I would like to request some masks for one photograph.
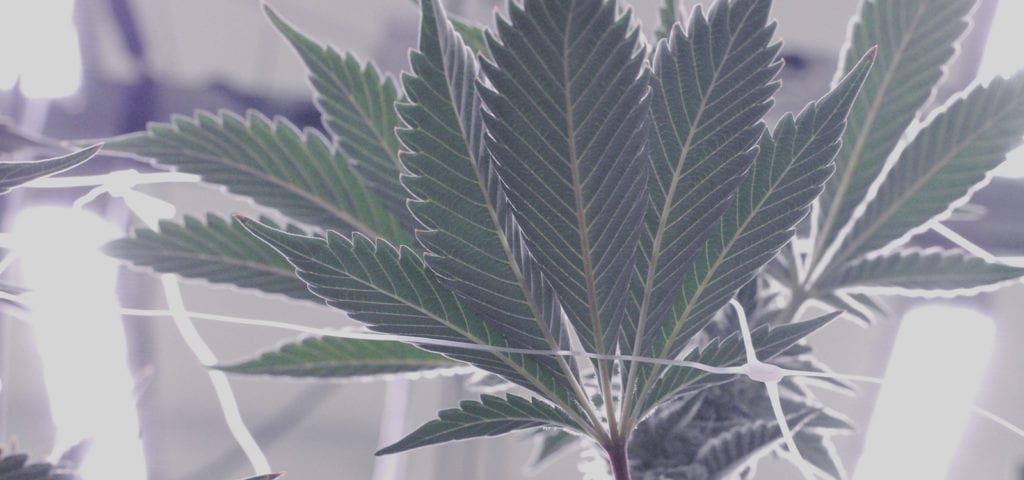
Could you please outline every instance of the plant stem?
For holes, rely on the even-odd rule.
[[[605,451],[608,457],[611,467],[614,480],[631,480],[629,468],[629,464],[627,447],[628,441],[624,439],[605,445]]]

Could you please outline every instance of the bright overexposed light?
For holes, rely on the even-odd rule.
[[[146,472],[135,405],[134,383],[127,366],[125,337],[120,318],[116,292],[117,262],[100,253],[99,246],[120,235],[117,229],[97,216],[81,210],[52,207],[36,207],[19,212],[13,224],[12,239],[23,284],[32,291],[23,297],[30,308],[30,315],[43,368],[56,434],[54,453],[58,454],[84,439],[92,439],[91,446],[80,471],[85,480],[116,478],[145,479]]]
[[[1024,2],[1017,0],[999,0],[982,59],[979,69],[978,78],[983,81],[988,81],[999,75],[1008,76],[1024,67],[1024,56],[1020,51],[1020,19],[1024,18]],[[1018,178],[1024,178],[1024,147],[1010,153],[1006,162],[995,171],[996,175]]]
[[[6,0],[0,4],[0,89],[11,89],[19,79],[22,93],[31,98],[54,98],[67,96],[76,92],[81,82],[82,73],[81,56],[77,31],[72,20],[75,0]]]
[[[888,366],[884,383],[870,423],[864,451],[854,477],[858,480],[895,479],[944,479],[963,433],[992,348],[994,329],[992,320],[974,311],[950,306],[935,305],[919,308],[907,313],[900,328]]]

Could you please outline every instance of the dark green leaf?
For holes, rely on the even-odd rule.
[[[159,165],[198,175],[206,182],[225,186],[230,192],[249,197],[261,204],[281,211],[295,220],[322,228],[348,232],[357,231],[369,236],[385,238],[397,243],[408,243],[407,237],[396,220],[362,184],[349,168],[348,163],[340,153],[333,150],[323,137],[314,130],[300,131],[285,119],[279,117],[272,121],[257,112],[250,112],[245,119],[227,111],[216,115],[200,111],[194,119],[178,116],[174,117],[171,124],[151,124],[147,132],[125,135],[106,144],[109,149],[151,158]]]
[[[964,97],[953,100],[929,119],[899,156],[879,187],[877,195],[868,202],[865,212],[855,223],[837,251],[832,263],[838,265],[852,258],[902,242],[929,226],[930,222],[945,217],[957,206],[967,201],[972,193],[987,182],[989,172],[1005,160],[1006,154],[1020,144],[1024,134],[1024,74],[1017,74],[1012,79],[996,78],[989,85],[977,87]]]
[[[102,146],[98,144],[79,151],[58,157],[36,161],[0,162],[0,195],[5,194],[24,183],[53,174],[67,170],[86,161],[95,155]]]
[[[828,480],[845,480],[847,476],[835,447],[826,435],[804,429],[794,433],[794,441],[803,459],[805,460],[821,473],[826,475]]]
[[[955,45],[968,26],[967,16],[977,0],[869,0],[862,3],[861,11],[851,30],[852,37],[845,49],[841,72],[850,72],[862,54],[875,45],[879,50],[874,67],[849,115],[848,127],[843,137],[843,146],[836,158],[838,173],[830,179],[822,196],[822,211],[826,214],[820,226],[817,245],[821,250],[836,241],[840,229],[850,221],[856,207],[867,197],[869,188],[877,179],[895,146],[920,109],[928,102],[943,73],[943,69],[956,52]]]
[[[647,188],[650,195],[632,289],[634,306],[626,326],[627,337],[631,342],[638,327],[641,339],[658,329],[678,298],[682,282],[715,225],[731,202],[745,175],[757,154],[755,145],[764,128],[759,121],[771,106],[771,97],[779,85],[774,79],[782,65],[777,56],[779,44],[771,44],[774,26],[767,23],[771,2],[767,0],[733,0],[717,2],[707,18],[698,6],[686,33],[677,25],[668,40],[659,43],[654,54],[648,147],[652,169]]]
[[[322,303],[321,299],[311,293],[303,282],[296,277],[290,264],[267,245],[251,235],[237,222],[229,222],[213,214],[208,214],[205,223],[195,217],[185,216],[183,224],[161,220],[159,232],[146,229],[137,229],[133,236],[115,240],[104,246],[105,253],[140,267],[144,267],[160,273],[173,273],[189,278],[203,279],[214,283],[229,284],[270,293],[278,293],[294,298]],[[277,227],[270,219],[260,218],[260,222]],[[293,227],[288,228],[294,233],[302,233]]]
[[[394,106],[398,96],[396,85],[389,77],[383,77],[371,63],[361,64],[352,54],[341,55],[331,47],[318,44],[287,23],[269,7],[264,6],[267,16],[297,52],[309,71],[309,79],[316,93],[315,103],[323,115],[322,120],[327,130],[332,133],[335,142],[352,163],[353,170],[393,213],[412,225],[405,204],[407,193],[399,180],[400,173],[407,173],[398,158],[399,142],[395,134],[398,121]]]
[[[510,21],[498,18],[499,39],[487,36],[494,63],[484,62],[483,68],[494,89],[480,89],[489,114],[484,116],[490,136],[488,142],[514,213],[524,233],[529,250],[554,288],[587,351],[613,352],[628,295],[646,197],[647,166],[644,151],[648,91],[643,52],[629,14],[618,15],[616,2],[603,0],[526,0],[523,5],[509,4]]]
[[[866,258],[841,266],[831,268],[816,285],[819,290],[866,290],[884,293],[915,294],[927,294],[947,296],[976,293],[982,289],[1019,278],[1024,277],[1024,268],[990,262],[966,253],[954,251],[908,249]]]
[[[806,214],[834,167],[832,160],[838,148],[845,117],[861,83],[870,69],[872,52],[868,53],[858,67],[831,92],[820,100],[809,105],[795,118],[787,114],[778,124],[773,135],[765,133],[760,142],[761,150],[750,173],[741,185],[739,194],[706,244],[702,253],[683,284],[682,295],[674,310],[674,319],[664,323],[663,328],[655,333],[653,355],[662,358],[673,358],[713,317],[792,237],[794,227]]]
[[[234,373],[296,377],[351,378],[452,369],[466,364],[398,342],[341,338],[333,337],[310,337],[297,342],[287,344],[247,361],[216,367],[221,370]]]
[[[537,444],[533,453],[526,467],[528,474],[535,474],[540,471],[553,460],[565,453],[568,448],[579,443],[581,437],[565,430],[541,429],[535,431],[533,435]]]
[[[482,395],[480,401],[461,401],[459,408],[444,410],[438,413],[439,418],[427,423],[398,442],[378,451],[377,455],[391,454],[425,446],[465,439],[501,435],[512,431],[543,426],[552,426],[573,429],[580,429],[573,420],[556,408],[535,399],[529,400],[509,394],[505,399],[489,395]]]
[[[271,228],[249,219],[241,219],[245,227],[272,246],[295,266],[299,277],[308,284],[312,291],[325,299],[329,305],[347,312],[353,318],[369,325],[371,329],[384,333],[496,348],[497,352],[438,345],[423,345],[424,348],[479,367],[537,392],[571,410],[577,407],[574,398],[558,372],[552,371],[546,357],[500,351],[511,348],[508,339],[493,326],[480,320],[461,304],[453,293],[445,289],[428,269],[419,255],[406,247],[396,248],[383,241],[373,241],[357,233],[350,239],[329,230],[325,239],[295,235]]]
[[[271,473],[273,474],[260,475],[247,478],[243,480],[275,480],[283,476],[283,473]]]

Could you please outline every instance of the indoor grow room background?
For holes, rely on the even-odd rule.
[[[68,446],[84,435],[98,437],[86,480],[105,478],[191,479],[240,477],[253,472],[233,434],[206,370],[169,319],[118,318],[102,300],[114,297],[116,265],[81,260],[94,252],[79,247],[102,228],[34,206],[68,205],[88,189],[67,190],[27,189],[1,199],[4,237],[19,236],[43,253],[27,256],[10,281],[53,293],[73,314],[56,310],[35,329],[6,315],[0,321],[0,440],[16,436],[19,450],[41,454]],[[0,7],[0,113],[22,128],[57,138],[94,138],[143,129],[146,122],[197,109],[259,110],[288,117],[300,125],[319,126],[302,64],[265,19],[255,0],[7,0]],[[851,473],[861,461],[901,462],[912,467],[929,463],[951,479],[1024,479],[1024,440],[964,411],[944,410],[948,394],[978,389],[974,403],[1024,426],[1024,354],[1024,284],[968,299],[901,301],[891,307],[913,319],[915,309],[928,304],[928,330],[905,331],[901,354],[929,359],[902,382],[904,404],[934,412],[928,426],[870,421],[880,388],[864,385],[858,398],[822,392],[826,404],[848,415],[860,428],[858,435],[836,438],[840,455]],[[463,389],[463,376],[410,382],[318,383],[229,376],[241,418],[275,470],[287,470],[290,478],[399,479],[519,479],[533,444],[522,435],[447,445],[380,459],[372,456],[374,449],[433,417],[436,410],[473,395]],[[418,13],[409,0],[279,0],[272,5],[312,37],[375,62],[393,75],[407,66],[407,51],[416,41]],[[787,62],[776,110],[792,110],[825,91],[857,0],[777,0],[775,8]],[[983,0],[945,84],[947,91],[957,91],[978,75],[983,78],[1024,67],[1013,29],[1024,19],[1024,4],[1014,0]],[[973,202],[988,211],[983,222],[945,222],[996,255],[1024,256],[1024,155],[1019,155]],[[819,358],[839,372],[881,376],[885,372],[900,325],[883,321],[868,330],[840,320],[812,337]],[[341,313],[185,281],[182,290],[189,310],[330,327],[340,325]],[[237,360],[295,337],[291,332],[197,321],[198,332],[219,361]],[[253,212],[249,204],[227,200],[211,188],[177,184],[143,189],[178,206],[176,214]],[[124,307],[163,308],[158,279],[121,268],[116,287]],[[450,0],[444,3],[453,11],[489,24],[497,0]],[[94,204],[116,233],[137,222],[118,199]],[[571,451],[539,474],[539,478],[574,478],[580,455]],[[760,464],[757,479],[792,479],[796,472],[780,461],[767,459]],[[138,165],[100,156],[75,173],[98,173]],[[660,0],[634,0],[637,16],[647,26],[654,25]],[[943,365],[943,349],[979,359],[978,365]],[[75,305],[60,288],[85,284],[83,305]],[[924,377],[940,367],[948,374],[943,384],[929,391]],[[60,251],[87,272],[75,273],[70,265],[54,270]],[[955,321],[964,310],[982,317],[959,323]]]

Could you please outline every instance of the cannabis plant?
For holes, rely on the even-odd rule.
[[[492,32],[449,17],[438,0],[422,0],[419,44],[399,85],[368,63],[313,42],[266,6],[267,15],[307,65],[327,135],[259,114],[199,113],[114,139],[105,147],[194,175],[291,219],[285,223],[235,216],[169,222],[110,244],[106,250],[138,266],[334,306],[377,333],[306,338],[225,370],[244,373],[338,378],[473,367],[515,387],[508,394],[463,402],[378,453],[389,454],[439,443],[525,430],[537,431],[547,453],[580,439],[602,450],[613,478],[717,478],[749,468],[750,460],[786,442],[789,453],[827,477],[844,476],[830,449],[830,435],[852,428],[841,416],[820,405],[792,372],[825,372],[803,339],[845,311],[866,320],[885,314],[875,294],[969,293],[1020,278],[1024,271],[964,252],[906,246],[909,240],[963,204],[1024,135],[1024,74],[974,87],[937,108],[932,105],[936,86],[966,27],[975,0],[867,0],[853,24],[836,79],[828,94],[766,127],[782,63],[767,0],[719,0],[707,11],[697,6],[683,23],[672,1],[666,4],[655,43],[648,43],[629,11],[613,0],[526,0],[510,3]],[[801,322],[803,307],[812,300],[835,312]],[[759,383],[728,383],[744,372]]]

